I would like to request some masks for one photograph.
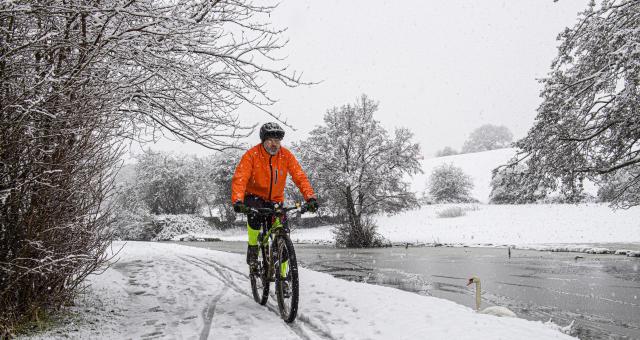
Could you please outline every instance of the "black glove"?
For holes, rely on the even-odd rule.
[[[319,206],[317,200],[314,198],[310,198],[307,202],[307,210],[313,213],[315,213],[318,209]]]
[[[244,213],[248,211],[248,209],[246,205],[242,202],[241,201],[237,201],[233,204],[233,208],[236,213]]]

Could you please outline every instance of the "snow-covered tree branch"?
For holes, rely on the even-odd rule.
[[[528,158],[519,160],[527,164],[527,176],[532,191],[547,190],[560,190],[569,198],[582,196],[582,183],[586,178],[598,184],[608,183],[610,177],[623,179],[615,189],[613,204],[622,207],[629,207],[640,203],[640,66],[640,2],[631,0],[608,0],[591,4],[580,16],[579,22],[573,27],[565,29],[559,36],[560,44],[557,58],[553,62],[550,74],[543,80],[542,103],[539,108],[534,127],[529,132],[517,145]],[[618,176],[623,171],[626,176]]]
[[[106,227],[110,219],[105,202],[112,187],[113,173],[126,140],[154,140],[163,135],[200,144],[218,150],[237,147],[237,138],[251,133],[254,126],[243,126],[234,112],[241,104],[252,105],[279,119],[279,115],[268,108],[275,101],[266,92],[265,81],[272,79],[288,87],[303,83],[299,75],[288,70],[278,52],[287,42],[280,37],[283,30],[269,25],[269,14],[275,6],[262,2],[216,0],[136,1],[127,0],[37,1],[0,1],[0,134],[0,302],[0,334],[15,323],[36,318],[48,309],[55,308],[71,298],[77,284],[104,262],[103,252],[110,238]]]

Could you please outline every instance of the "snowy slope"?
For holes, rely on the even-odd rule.
[[[378,230],[386,239],[396,243],[436,243],[470,245],[514,245],[519,247],[555,244],[618,243],[640,243],[640,206],[624,210],[614,210],[605,204],[590,203],[577,205],[567,204],[492,205],[478,204],[468,204],[428,205],[418,210],[407,211],[393,216],[380,215],[376,218]],[[299,242],[324,243],[333,241],[332,226],[294,230],[291,235],[292,239]],[[246,230],[235,230],[224,233],[217,233],[213,236],[226,240],[246,241]],[[437,213],[452,207],[461,207],[464,212],[463,216],[452,218],[439,218]]]
[[[465,174],[469,175],[472,179],[474,184],[474,188],[471,193],[472,197],[477,199],[481,202],[487,202],[491,190],[490,183],[493,169],[508,162],[516,153],[516,149],[512,148],[501,149],[482,152],[456,155],[434,158],[424,160],[422,168],[424,173],[416,176],[411,181],[413,190],[420,193],[426,191],[429,178],[432,172],[435,168],[444,164],[452,164],[462,169]]]
[[[464,216],[453,218],[438,218],[436,214],[450,206],[446,205],[427,206],[417,211],[409,211],[393,216],[380,216],[377,220],[381,233],[393,242],[438,242],[443,243],[520,245],[550,243],[607,243],[640,242],[640,207],[624,210],[613,210],[605,204],[532,204],[530,205],[458,205],[466,210]]]
[[[119,256],[119,261],[104,273],[91,279],[93,293],[97,300],[80,301],[77,310],[82,312],[84,321],[44,334],[43,338],[119,339],[124,338],[197,339],[489,339],[573,339],[542,323],[477,314],[471,308],[440,299],[422,296],[390,288],[340,280],[325,274],[301,269],[301,298],[299,316],[295,323],[288,325],[279,319],[273,296],[266,307],[256,304],[251,297],[244,258],[233,254],[169,244],[129,242]]]
[[[452,164],[462,169],[464,173],[470,176],[473,180],[474,188],[471,192],[471,196],[483,203],[487,203],[491,189],[490,184],[492,176],[492,170],[502,165],[506,164],[516,155],[517,149],[513,148],[506,148],[482,152],[456,155],[427,159],[423,161],[423,174],[415,176],[410,180],[413,190],[419,193],[426,192],[428,181],[433,169],[444,164]],[[593,183],[585,180],[584,187],[586,192],[595,196],[597,189]]]

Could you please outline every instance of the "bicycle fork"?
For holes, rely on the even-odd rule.
[[[277,257],[277,249],[274,252],[274,248],[277,248],[277,245],[273,241],[270,248],[269,246],[269,260],[268,269],[267,273],[270,280],[275,281],[276,272],[279,276],[279,278],[283,279],[287,276],[289,268],[289,262],[288,258],[281,262],[279,260]]]

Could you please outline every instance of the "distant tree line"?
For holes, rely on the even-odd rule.
[[[181,214],[204,215],[214,225],[221,228],[232,225],[237,218],[230,203],[231,191],[231,180],[240,156],[238,151],[228,151],[200,158],[194,156],[173,154],[165,152],[148,152],[138,156],[133,178],[120,186],[116,202],[116,217],[114,221],[116,237],[128,239],[151,239],[162,230],[149,231],[149,226],[153,221],[152,215],[177,215]]]
[[[512,145],[513,135],[507,127],[503,126],[498,126],[490,124],[485,124],[473,131],[465,142],[460,152],[448,146],[436,152],[436,157],[441,157],[459,154],[463,154],[486,151],[510,147]]]

